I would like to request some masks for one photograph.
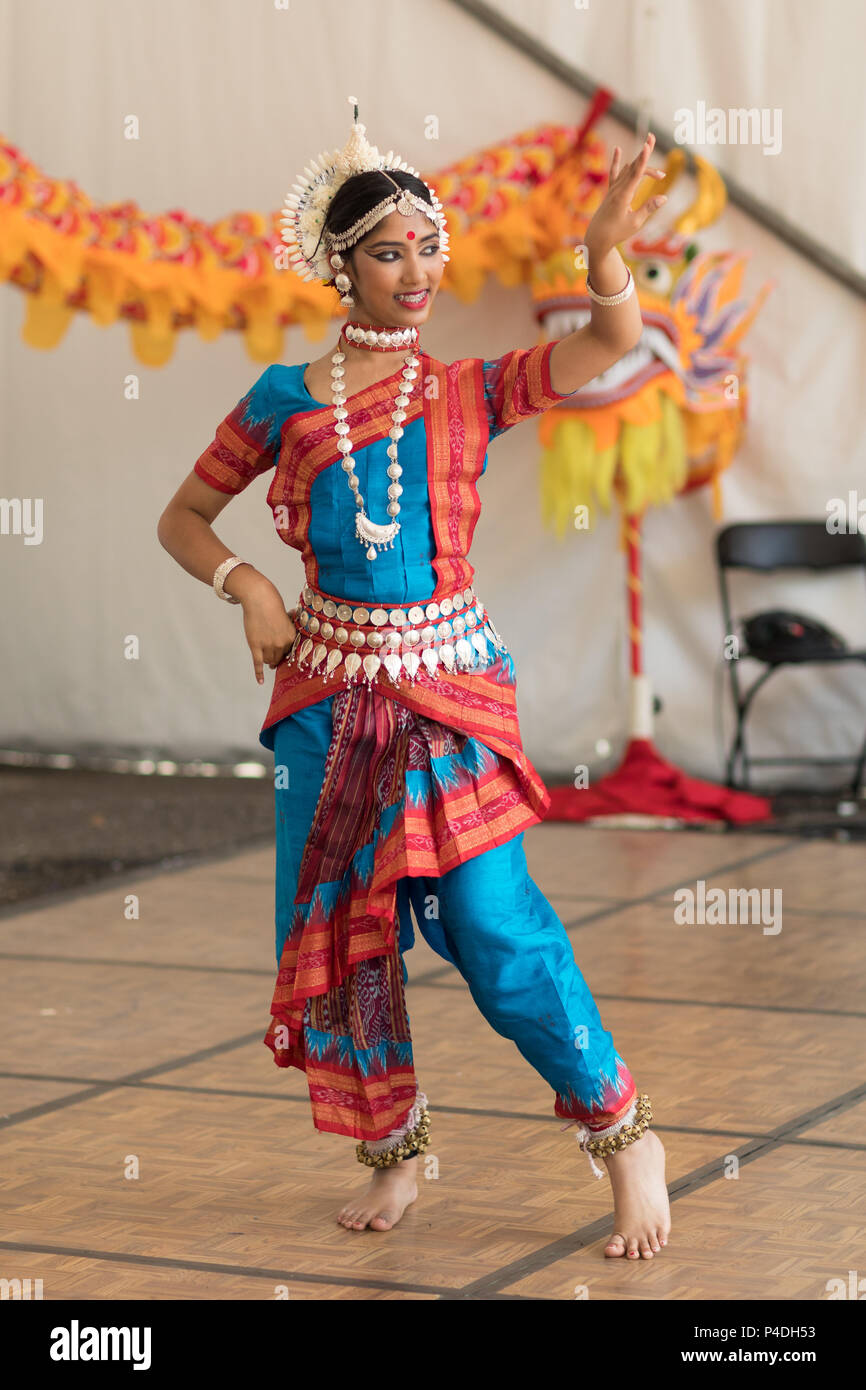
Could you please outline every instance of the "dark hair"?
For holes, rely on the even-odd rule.
[[[393,184],[382,171],[372,170],[350,176],[340,187],[329,206],[317,244],[316,250],[326,232],[338,235],[346,230],[391,193],[397,194]],[[404,170],[391,169],[387,171],[394,182],[416,194],[433,208],[429,190],[420,178]],[[344,257],[350,256],[354,246],[341,253]]]

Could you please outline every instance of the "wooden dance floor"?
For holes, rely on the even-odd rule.
[[[673,1227],[670,1244],[651,1261],[603,1258],[612,1223],[611,1192],[552,1114],[552,1093],[511,1044],[488,1028],[459,976],[418,939],[407,960],[416,1070],[431,1106],[433,1171],[400,1225],[389,1233],[345,1231],[335,1213],[369,1179],[348,1139],[313,1130],[303,1075],[277,1069],[263,1043],[273,982],[273,851],[265,848],[174,872],[145,874],[0,918],[5,1034],[0,1069],[0,1275],[43,1280],[43,1299],[268,1300],[285,1284],[292,1299],[825,1300],[828,1281],[862,1268],[866,1099],[863,981],[866,945],[863,850],[856,845],[729,833],[627,831],[544,824],[525,835],[530,871],[565,922],[579,964],[639,1088],[650,1095],[666,1152]],[[782,930],[765,934],[760,923],[676,924],[674,892],[712,888],[782,890]],[[125,920],[124,897],[139,895],[139,920]]]

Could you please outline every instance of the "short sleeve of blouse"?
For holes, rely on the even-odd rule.
[[[550,376],[550,357],[557,339],[528,349],[515,349],[496,359],[483,361],[484,399],[491,440],[509,428],[548,409],[575,392],[560,394],[553,389]]]
[[[272,396],[271,381],[272,365],[266,369],[233,409],[217,427],[213,441],[195,463],[193,471],[212,487],[229,494],[239,494],[258,476],[276,465],[280,444],[280,425]]]

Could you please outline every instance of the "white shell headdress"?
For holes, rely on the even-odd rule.
[[[354,108],[354,121],[348,141],[342,150],[320,155],[306,167],[285,199],[285,209],[281,216],[283,241],[292,249],[290,265],[305,280],[320,279],[326,282],[334,278],[334,270],[329,260],[329,253],[348,248],[395,208],[406,216],[421,210],[438,228],[443,259],[447,261],[448,235],[442,205],[433,189],[426,183],[433,207],[414,194],[395,185],[395,191],[339,236],[320,236],[327,211],[339,188],[352,175],[362,172],[398,169],[419,177],[418,172],[390,151],[384,156],[366,140],[366,127],[358,122],[358,103],[351,95],[348,99]]]

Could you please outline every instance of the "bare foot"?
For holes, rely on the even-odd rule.
[[[374,1168],[371,1181],[365,1194],[349,1202],[338,1215],[337,1221],[348,1229],[363,1230],[369,1225],[374,1230],[389,1230],[400,1220],[407,1206],[414,1202],[418,1194],[416,1179],[418,1159],[417,1155],[403,1160],[388,1168]]]
[[[614,1233],[603,1251],[606,1257],[622,1256],[651,1259],[667,1242],[670,1231],[670,1208],[665,1179],[665,1151],[662,1143],[653,1130],[649,1129],[638,1140],[606,1157],[614,1198]]]

